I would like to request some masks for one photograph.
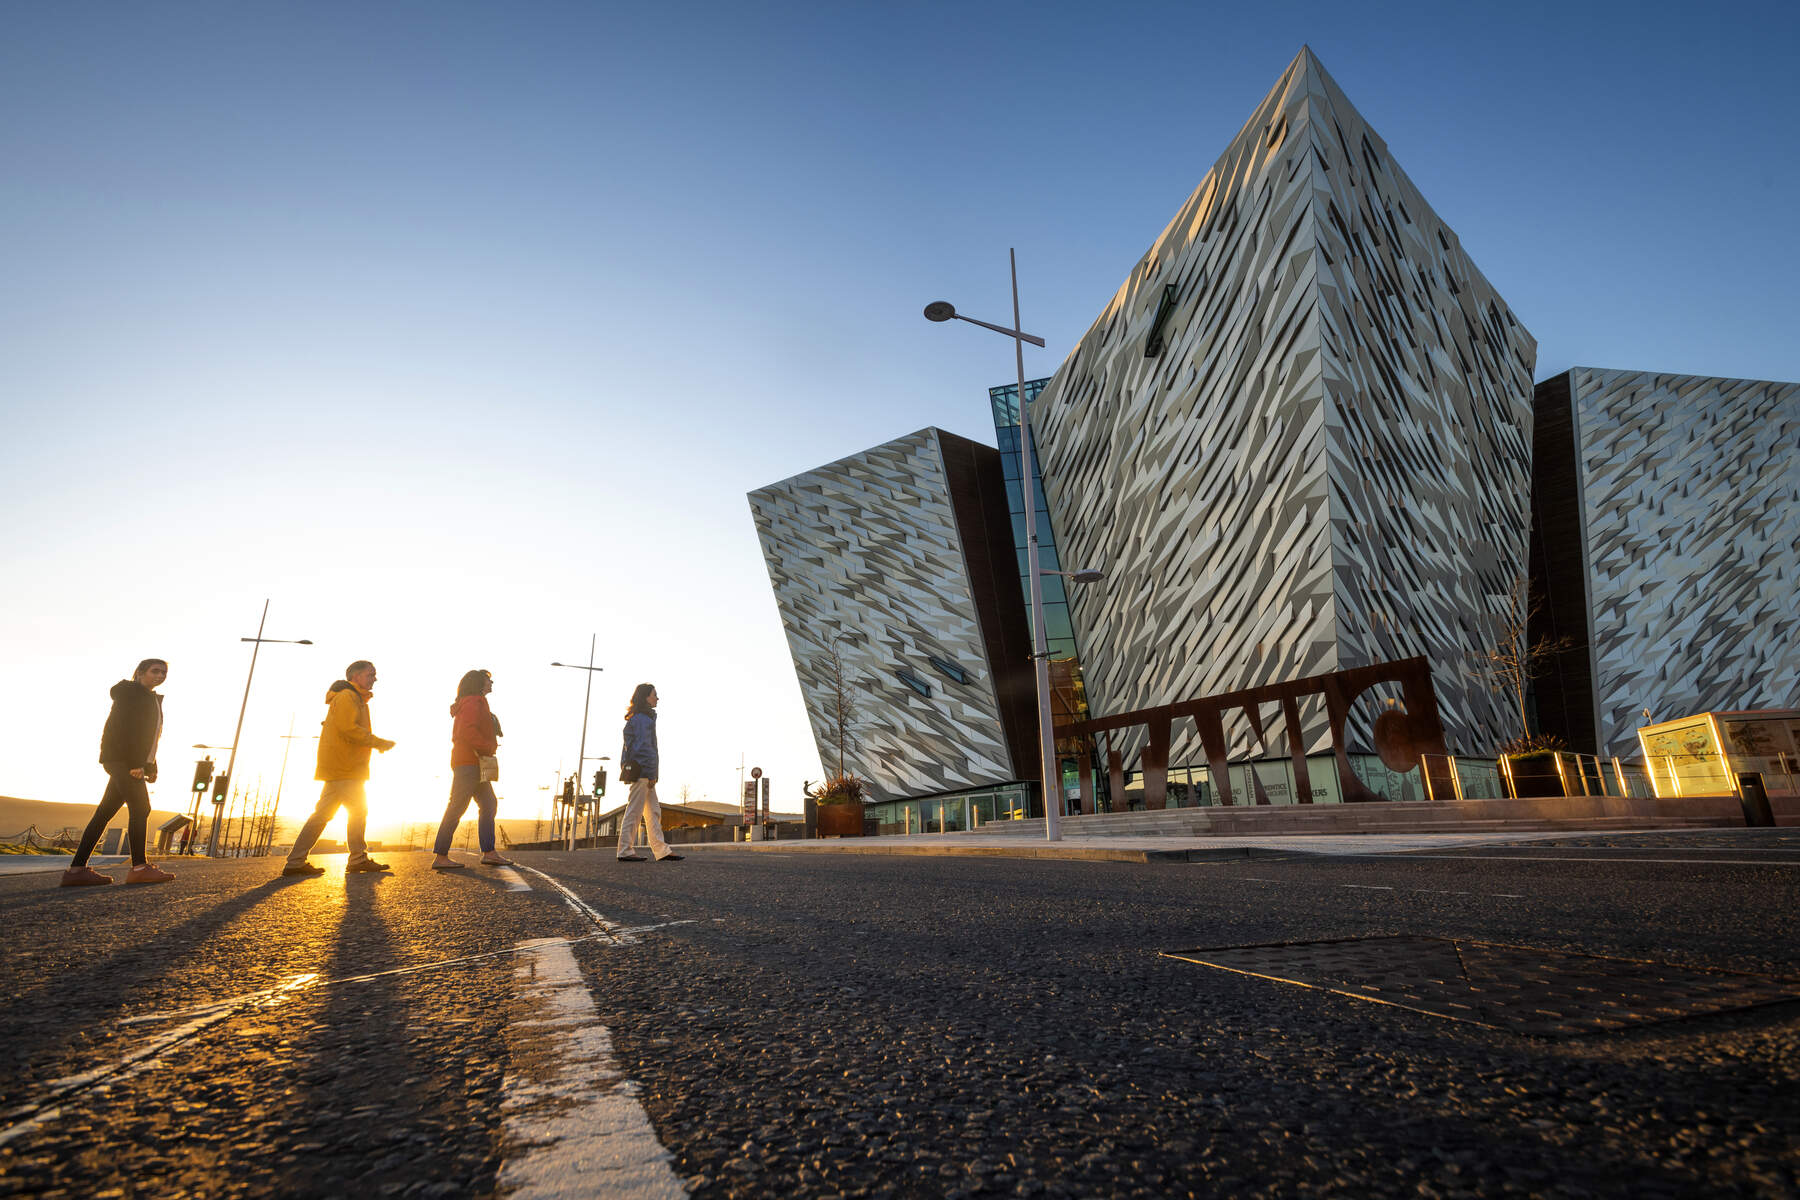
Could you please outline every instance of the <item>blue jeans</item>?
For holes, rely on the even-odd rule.
[[[497,800],[491,783],[480,781],[479,765],[472,764],[453,767],[453,777],[447,807],[433,848],[438,855],[448,854],[458,826],[472,799],[478,806],[478,838],[483,853],[492,853],[495,849],[495,820]]]

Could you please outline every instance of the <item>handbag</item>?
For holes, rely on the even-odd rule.
[[[633,764],[624,764],[620,766],[618,776],[619,782],[628,784],[635,783],[640,777],[639,768]]]
[[[497,782],[499,778],[498,760],[496,755],[478,755],[479,777],[479,782]]]

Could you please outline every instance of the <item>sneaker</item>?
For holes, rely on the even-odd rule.
[[[85,865],[66,869],[63,873],[60,886],[67,887],[99,885],[108,885],[114,882],[112,878]]]
[[[153,864],[146,863],[134,866],[129,870],[125,880],[126,884],[148,884],[170,882],[176,877],[171,873],[161,870]]]
[[[325,868],[306,862],[296,864],[289,864],[283,867],[282,876],[317,876],[325,873]]]
[[[656,860],[660,862],[680,861],[685,857],[677,853],[669,853]]]
[[[616,862],[644,862],[647,860],[641,856],[633,854],[621,855],[616,857]]]
[[[365,858],[348,864],[345,869],[347,873],[376,873],[389,871],[391,869],[388,865]]]

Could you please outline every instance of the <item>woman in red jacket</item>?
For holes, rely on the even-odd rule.
[[[453,718],[452,782],[448,803],[436,839],[433,870],[465,869],[465,864],[453,860],[448,854],[457,829],[471,799],[478,805],[478,833],[483,865],[510,865],[510,861],[497,854],[495,840],[495,818],[497,802],[491,779],[497,776],[496,753],[500,727],[485,698],[493,686],[490,673],[484,670],[471,670],[462,677],[450,712]],[[482,759],[496,765],[483,780]]]

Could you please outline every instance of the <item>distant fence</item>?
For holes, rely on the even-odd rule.
[[[9,835],[0,835],[0,843],[22,845],[35,849],[54,849],[73,850],[79,843],[79,831],[71,827],[66,827],[51,835],[44,835],[33,825],[20,833]]]

